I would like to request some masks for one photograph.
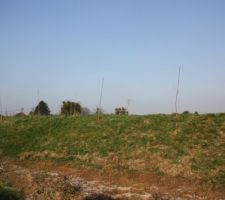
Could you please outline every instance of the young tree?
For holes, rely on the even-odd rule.
[[[68,102],[63,101],[63,103],[61,107],[61,114],[66,115],[77,115],[81,114],[82,110],[82,109],[81,105],[77,102],[66,101]]]
[[[48,104],[43,101],[40,101],[38,105],[35,107],[34,114],[41,115],[50,115],[50,110],[48,106]]]

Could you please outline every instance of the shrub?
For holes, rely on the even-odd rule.
[[[128,115],[128,112],[126,108],[122,107],[118,108],[115,108],[115,114],[118,115]]]
[[[182,113],[182,114],[186,115],[191,113],[187,110]]]
[[[61,114],[66,115],[77,115],[81,114],[82,110],[82,109],[81,105],[77,102],[66,101],[68,102],[63,101],[63,103],[61,107]]]
[[[196,110],[194,113],[195,115],[199,115],[199,114]]]

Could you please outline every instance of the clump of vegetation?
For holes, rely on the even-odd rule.
[[[118,115],[128,115],[128,112],[126,108],[122,107],[118,108],[115,108],[115,114]]]
[[[191,113],[187,110],[182,113],[182,114],[187,115]]]
[[[14,190],[10,188],[6,187],[0,186],[0,199],[3,200],[22,200],[24,199],[21,194]]]
[[[223,187],[225,186],[225,170],[223,170],[219,171],[219,174],[215,177],[214,178],[214,182]]]
[[[65,101],[67,102],[63,101],[63,103],[61,107],[61,114],[64,115],[80,115],[82,111],[82,109],[81,105],[77,102]]]
[[[196,110],[194,113],[195,115],[199,115],[199,114]]]

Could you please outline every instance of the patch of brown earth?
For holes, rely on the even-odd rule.
[[[88,197],[94,197],[94,195],[104,195],[114,199],[151,200],[198,200],[202,199],[207,200],[225,200],[225,190],[214,189],[201,185],[197,182],[180,177],[159,176],[149,173],[130,173],[123,171],[115,172],[104,170],[85,169],[73,166],[55,164],[50,162],[24,161],[13,161],[5,160],[1,162],[0,179],[0,184],[10,185],[18,189],[25,194],[26,199],[33,200],[51,199],[56,200],[70,200],[74,199],[81,200],[88,199]]]

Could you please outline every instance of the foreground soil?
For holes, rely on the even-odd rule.
[[[141,173],[117,171],[117,172],[88,169],[83,169],[79,167],[59,164],[42,161],[15,161],[3,159],[0,163],[0,184],[3,185],[13,187],[23,194],[26,200],[70,200],[75,199],[79,200],[92,199],[108,199],[157,200],[204,200],[225,200],[225,189],[221,188],[214,188],[200,183],[196,180],[188,180],[184,178],[163,176],[159,176],[149,173]]]

